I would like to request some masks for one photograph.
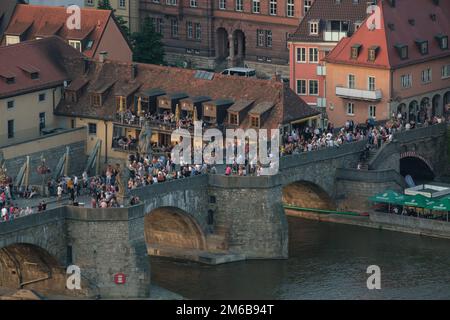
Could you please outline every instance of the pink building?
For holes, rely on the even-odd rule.
[[[311,106],[316,107],[323,112],[322,125],[325,125],[326,117],[326,67],[323,59],[336,45],[343,38],[349,36],[358,28],[367,15],[367,1],[357,0],[315,0],[294,34],[292,34],[289,40],[290,64],[290,86],[299,96]]]

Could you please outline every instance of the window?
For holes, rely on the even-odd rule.
[[[375,91],[375,77],[368,77],[368,90],[371,91]]]
[[[269,14],[272,15],[277,15],[277,0],[268,0],[270,1],[269,4]]]
[[[201,40],[201,24],[199,23],[195,23],[195,36],[196,40]]]
[[[312,22],[310,22],[309,25],[309,31],[310,35],[318,35],[319,29],[319,23],[316,21]]]
[[[318,89],[318,80],[309,80],[309,95],[317,95],[319,94]]]
[[[177,5],[177,0],[166,0],[166,4],[168,5],[175,6]]]
[[[295,13],[294,6],[294,1],[296,0],[287,0],[287,17],[294,17]]]
[[[355,84],[356,80],[355,79],[355,75],[349,74],[348,77],[348,88],[353,89],[355,88]]]
[[[348,102],[347,105],[347,115],[354,115],[354,103],[350,102]]]
[[[229,123],[233,125],[238,125],[238,119],[237,114],[231,113],[229,115]]]
[[[399,44],[401,45],[396,45],[397,51],[399,55],[402,60],[408,59],[408,47],[407,45],[403,45]]]
[[[30,78],[33,80],[39,79],[39,73],[37,72],[33,72],[30,74]]]
[[[257,116],[252,116],[250,117],[251,119],[251,126],[254,127],[259,128],[259,117]]]
[[[173,38],[177,38],[178,36],[178,20],[176,19],[171,19],[171,37]]]
[[[226,0],[219,0],[219,9],[221,10],[225,10],[226,8]]]
[[[257,46],[260,47],[272,47],[272,31],[270,30],[257,30]]]
[[[155,32],[161,34],[162,34],[163,23],[162,18],[152,18],[153,27]]]
[[[87,5],[89,6],[93,6],[94,5],[93,0],[87,0]]]
[[[188,21],[187,24],[187,37],[188,39],[192,39],[193,37],[193,25],[191,21]]]
[[[440,48],[443,50],[445,50],[449,48],[448,45],[448,36],[444,36],[440,38],[442,39],[440,41],[439,45],[440,43]]]
[[[8,120],[7,126],[8,128],[8,138],[14,138],[14,120]]]
[[[255,13],[260,13],[260,0],[253,0],[252,3],[252,12]]]
[[[450,64],[446,65],[445,64],[442,68],[441,74],[442,78],[449,78],[450,76]]]
[[[369,118],[371,118],[375,119],[376,117],[376,106],[374,105],[370,105],[369,108]]]
[[[190,6],[193,7],[197,7],[198,3],[197,4],[197,0],[190,0]]]
[[[313,0],[304,0],[304,13],[306,14],[310,8],[312,4]]]
[[[270,30],[266,30],[266,47],[272,47],[272,31]]]
[[[302,47],[301,48],[297,48],[297,63],[306,63],[306,48]]]
[[[298,95],[305,95],[307,94],[306,81],[307,80],[299,79],[301,80],[297,80],[297,84],[296,89]]]
[[[236,1],[235,4],[235,10],[238,11],[243,11],[243,0],[234,0]]]
[[[73,47],[79,51],[81,52],[82,50],[81,42],[76,40],[69,40],[69,45]]]
[[[95,123],[88,123],[88,131],[89,135],[96,135],[97,131],[97,124]]]
[[[10,100],[8,101],[7,102],[7,108],[9,109],[14,108],[15,105],[14,100]]]
[[[429,67],[428,69],[422,71],[421,76],[422,83],[428,83],[432,81],[432,71]]]
[[[309,62],[312,63],[318,63],[318,48],[309,48]]]
[[[428,54],[428,41],[421,41],[419,42],[418,43],[419,49],[421,54],[424,55]]]
[[[101,94],[99,94],[93,93],[95,94],[91,94],[91,102],[94,107],[101,106]]]
[[[370,49],[369,47],[368,56],[368,61],[373,62],[376,60],[376,56],[378,49],[378,47],[371,47]]]
[[[126,6],[126,0],[119,0],[119,7],[121,8],[125,8]]]
[[[46,125],[45,122],[45,112],[41,112],[40,114],[39,112],[39,126],[40,130],[44,129]]]
[[[356,59],[358,58],[361,46],[360,44],[356,44],[351,47],[351,57],[352,59]]]
[[[46,94],[44,93],[40,94],[39,93],[38,100],[40,102],[45,101],[46,99]]]
[[[20,43],[20,37],[18,36],[8,36],[7,34],[6,39],[6,45],[11,45],[15,44]]]
[[[412,85],[412,78],[411,74],[406,74],[408,75],[402,75],[401,78],[401,84],[402,88],[410,88]]]

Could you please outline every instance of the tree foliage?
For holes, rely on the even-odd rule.
[[[156,32],[153,26],[152,20],[148,16],[144,21],[140,32],[135,33],[132,35],[133,53],[133,60],[137,62],[145,63],[158,64],[164,64],[164,48],[161,40],[162,36],[161,34]]]

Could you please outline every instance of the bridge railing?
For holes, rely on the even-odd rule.
[[[367,143],[367,139],[361,141],[349,143],[344,144],[338,147],[328,147],[314,151],[310,151],[294,155],[283,156],[280,160],[280,169],[286,169],[302,165],[313,162],[328,160],[332,158],[336,158],[355,153],[359,153],[363,151]]]
[[[434,125],[431,126],[418,128],[410,130],[398,132],[394,134],[392,142],[384,144],[379,150],[373,159],[369,162],[369,169],[377,168],[387,157],[394,153],[398,151],[400,144],[414,141],[418,141],[425,138],[439,136],[445,134],[447,127],[447,123],[442,123]]]

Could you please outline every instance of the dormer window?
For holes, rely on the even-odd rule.
[[[32,72],[30,75],[31,79],[32,79],[34,80],[39,79],[39,73],[37,72]]]
[[[15,78],[13,77],[9,77],[7,78],[6,79],[6,84],[14,84],[15,82]]]
[[[398,44],[395,46],[401,59],[403,60],[408,59],[408,45]]]
[[[354,44],[351,48],[351,58],[353,59],[357,59],[359,55],[360,50],[362,46],[359,44]]]
[[[319,22],[317,21],[310,21],[309,24],[309,31],[310,35],[318,35],[319,31]]]
[[[102,95],[98,93],[92,93],[91,96],[91,105],[95,107],[99,107],[102,106]]]
[[[250,119],[251,127],[258,128],[260,127],[260,117],[258,116],[250,116]]]
[[[448,36],[440,34],[436,36],[436,39],[438,42],[440,49],[445,50],[449,49],[448,48]]]
[[[373,47],[369,48],[368,55],[368,61],[373,62],[376,60],[378,49],[379,51],[379,47],[377,46],[371,46]]]
[[[417,40],[416,43],[418,47],[421,54],[424,55],[428,54],[428,41],[424,40]]]
[[[6,43],[7,47],[9,45],[17,44],[20,43],[20,37],[18,36],[6,35]]]
[[[75,40],[70,40],[68,41],[70,46],[71,46],[77,50],[81,52],[82,52],[82,50],[81,41]]]

